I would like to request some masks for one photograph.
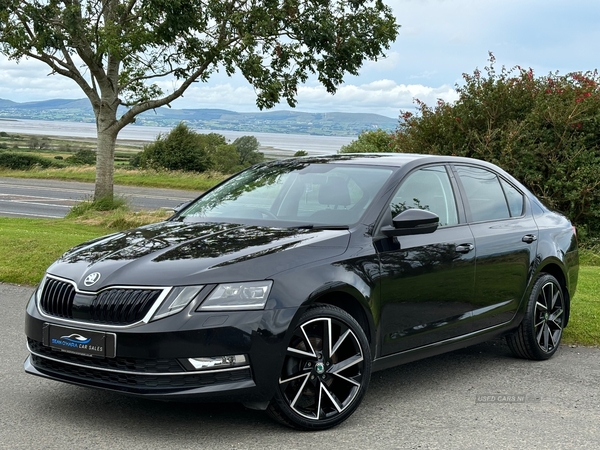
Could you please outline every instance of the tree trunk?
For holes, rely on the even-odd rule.
[[[112,111],[107,108],[102,108],[97,115],[97,144],[96,167],[96,174],[94,200],[102,198],[113,198],[114,159],[114,155],[117,137],[119,129],[118,129],[115,111]]]

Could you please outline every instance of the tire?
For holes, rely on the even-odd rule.
[[[562,335],[563,326],[565,318],[565,303],[563,290],[559,282],[551,274],[541,274],[534,283],[528,302],[526,313],[517,330],[512,334],[507,336],[507,344],[515,356],[522,358],[534,360],[545,360],[550,358],[558,349]]]
[[[354,412],[361,402],[366,392],[370,380],[371,368],[371,357],[369,345],[363,330],[353,317],[339,308],[329,305],[315,305],[303,314],[290,340],[275,395],[267,410],[270,416],[281,423],[291,427],[303,430],[324,430],[340,424]]]

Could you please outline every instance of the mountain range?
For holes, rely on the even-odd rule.
[[[342,112],[313,113],[285,110],[247,113],[220,109],[177,109],[162,107],[155,110],[147,111],[136,118],[136,125],[172,127],[184,120],[191,128],[210,130],[223,130],[251,132],[286,133],[334,136],[355,136],[366,130],[371,130],[379,128],[390,131],[395,130],[398,120],[377,114]],[[85,99],[56,99],[41,101],[20,103],[0,98],[0,118],[10,118],[44,120],[55,120],[71,122],[94,122],[94,115],[89,100]]]

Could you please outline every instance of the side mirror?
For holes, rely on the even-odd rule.
[[[388,237],[396,236],[411,235],[426,234],[433,233],[439,227],[439,217],[435,214],[429,211],[418,209],[407,209],[393,218],[393,226],[388,226],[382,227],[381,231]]]

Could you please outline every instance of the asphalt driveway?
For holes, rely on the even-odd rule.
[[[180,404],[156,402],[62,384],[24,374],[22,364],[27,354],[23,329],[25,303],[34,289],[0,283],[0,443],[2,449],[221,449],[303,449],[307,448],[380,449],[410,448],[503,449],[599,448],[600,441],[600,349],[562,347],[551,361],[531,362],[513,358],[501,340],[375,373],[365,399],[355,414],[339,427],[319,433],[296,432],[273,423],[264,413],[248,410],[237,404]]]

